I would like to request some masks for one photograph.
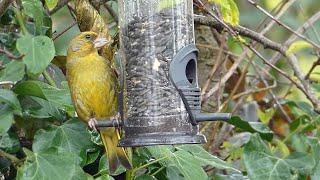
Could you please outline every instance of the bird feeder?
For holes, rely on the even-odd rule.
[[[165,144],[198,144],[207,142],[205,137],[199,133],[198,122],[206,121],[225,120],[230,119],[230,114],[220,113],[212,113],[206,114],[200,113],[200,90],[198,86],[197,69],[197,60],[198,52],[194,42],[193,9],[193,0],[119,0],[119,7],[121,58],[125,65],[125,82],[126,86],[125,111],[124,121],[122,123],[106,122],[104,126],[110,126],[121,125],[125,132],[125,136],[120,141],[120,146],[141,146]]]

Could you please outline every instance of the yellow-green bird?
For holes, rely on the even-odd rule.
[[[111,68],[111,61],[105,59],[98,54],[98,49],[104,46],[107,42],[107,40],[103,38],[99,38],[95,32],[82,32],[72,40],[69,46],[67,54],[67,76],[69,87],[71,92],[72,100],[79,118],[88,124],[90,128],[95,129],[97,121],[105,119],[113,119],[118,117],[117,104],[117,99],[118,83],[115,71]],[[129,170],[131,168],[131,164],[125,151],[123,148],[117,146],[120,137],[118,128],[108,128],[100,130],[100,134],[107,153],[110,173],[114,173],[120,164],[120,163]]]

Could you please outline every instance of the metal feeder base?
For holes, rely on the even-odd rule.
[[[126,147],[146,146],[157,145],[164,145],[183,144],[202,144],[206,143],[206,139],[204,135],[198,134],[200,135],[184,135],[178,134],[180,135],[174,134],[163,135],[157,134],[151,134],[153,135],[140,136],[136,137],[124,138],[120,140],[119,145],[119,146]]]

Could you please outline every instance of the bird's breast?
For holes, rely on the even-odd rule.
[[[73,67],[68,69],[68,79],[73,101],[77,110],[78,114],[86,114],[90,117],[84,117],[85,119],[93,117],[100,119],[107,118],[116,114],[117,108],[117,100],[116,83],[108,66],[105,62],[98,60],[90,60],[86,59],[81,62],[81,59],[77,64],[73,64]]]

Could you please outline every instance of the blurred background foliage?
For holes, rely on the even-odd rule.
[[[298,88],[272,68],[268,68],[259,57],[250,51],[226,83],[220,86],[218,91],[203,101],[203,111],[213,112],[220,111],[233,113],[233,118],[227,123],[216,122],[203,124],[200,129],[207,137],[208,143],[202,146],[198,145],[161,146],[135,148],[132,155],[134,168],[130,171],[120,167],[116,174],[109,174],[107,159],[103,154],[103,149],[96,134],[88,130],[86,126],[76,118],[65,77],[65,56],[69,41],[79,32],[74,11],[74,1],[59,0],[23,0],[11,1],[7,9],[2,13],[6,0],[0,0],[0,64],[0,179],[166,179],[258,179],[320,179],[319,114],[313,110],[312,104]],[[200,51],[198,64],[200,83],[202,88],[208,84],[207,90],[220,83],[222,78],[227,74],[237,58],[245,51],[244,42],[251,43],[251,39],[244,37],[239,38],[233,37],[225,31],[217,31],[213,28],[195,23],[196,44]],[[258,32],[264,29],[272,20],[245,0],[210,0],[210,10],[232,26],[243,26]],[[287,2],[294,2],[284,12],[279,20],[293,29],[298,29],[311,17],[320,11],[320,3],[315,0],[261,0],[255,2],[275,16]],[[291,47],[290,52],[295,54],[303,74],[307,74],[315,62],[319,61],[319,49],[301,40],[293,46],[284,42],[292,36],[291,32],[276,23],[264,36],[275,42]],[[118,2],[113,0],[97,1],[91,0],[92,5],[96,7],[109,29],[110,35],[116,39],[118,33],[117,14]],[[306,30],[304,36],[320,45],[320,19]],[[318,99],[320,94],[320,67],[316,66],[308,80]],[[276,65],[295,80],[292,68],[286,58],[282,56]],[[256,49],[267,59],[272,59],[276,51],[260,47]],[[194,8],[196,14],[212,18],[198,4]],[[270,86],[276,81],[276,86],[265,90],[258,90],[267,86],[258,78],[263,75]],[[212,77],[209,77],[215,64],[220,63],[219,58],[223,62],[216,70]],[[239,88],[234,89],[237,83]],[[240,78],[243,73],[245,78]],[[268,69],[267,73],[262,71]]]

